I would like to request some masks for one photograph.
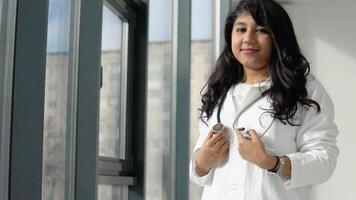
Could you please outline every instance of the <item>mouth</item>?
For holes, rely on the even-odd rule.
[[[241,51],[248,54],[254,53],[259,51],[259,49],[251,48],[242,48]]]

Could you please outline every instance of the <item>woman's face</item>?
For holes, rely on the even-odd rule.
[[[232,31],[231,42],[231,46],[234,57],[242,64],[245,70],[250,70],[255,71],[266,70],[271,56],[273,46],[272,43],[272,38],[264,27],[257,25],[255,21],[249,12],[242,12],[237,18],[234,24]]]

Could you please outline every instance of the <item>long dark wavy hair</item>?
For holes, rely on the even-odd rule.
[[[309,98],[306,87],[307,77],[310,71],[309,61],[302,55],[295,35],[292,23],[287,13],[282,6],[272,0],[241,0],[238,5],[231,10],[226,18],[224,34],[226,44],[216,63],[215,67],[206,84],[201,91],[202,99],[202,105],[200,109],[200,117],[205,123],[212,115],[215,108],[221,109],[223,102],[228,91],[231,86],[242,81],[244,73],[243,65],[234,57],[231,47],[231,36],[234,23],[238,16],[245,11],[249,12],[257,24],[268,30],[273,42],[273,48],[270,60],[268,66],[271,78],[271,86],[261,94],[269,97],[272,101],[272,109],[268,111],[274,118],[279,120],[285,124],[287,123],[294,126],[299,125],[293,118],[300,105],[304,107],[315,107],[320,113],[320,105],[315,101]]]

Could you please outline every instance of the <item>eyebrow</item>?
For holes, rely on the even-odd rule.
[[[239,25],[244,25],[245,27],[246,23],[242,22],[237,22],[234,24],[234,26]]]
[[[243,22],[236,22],[236,24],[235,22],[233,26],[237,26],[238,25],[243,26],[247,26],[247,23]],[[265,27],[263,26],[256,24],[256,27]]]

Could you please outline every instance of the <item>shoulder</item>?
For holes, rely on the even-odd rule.
[[[311,74],[307,76],[307,80],[306,87],[308,93],[308,97],[311,98],[317,98],[316,100],[326,96],[329,96],[328,93],[322,84],[314,75]]]
[[[322,84],[314,75],[310,74],[307,78],[306,88],[308,93],[308,98],[309,98],[315,101],[319,104],[321,108],[321,112],[327,114],[332,114],[333,116],[334,110],[334,106],[329,94]]]
[[[316,95],[320,93],[327,93],[321,82],[313,75],[311,74],[310,73],[307,77],[307,79],[306,88],[308,92],[308,96],[311,97]]]

